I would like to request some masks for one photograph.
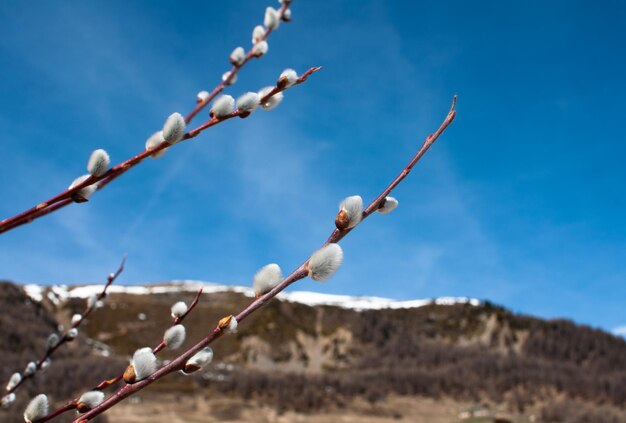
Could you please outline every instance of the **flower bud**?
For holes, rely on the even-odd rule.
[[[31,361],[31,362],[28,363],[25,369],[24,374],[26,376],[30,376],[32,375],[36,372],[37,368],[37,364],[36,363]]]
[[[16,398],[16,397],[15,393],[11,393],[2,397],[0,401],[0,407],[6,409],[8,409],[14,402]]]
[[[197,101],[198,103],[202,103],[206,101],[210,95],[208,91],[204,91],[204,90],[197,93]]]
[[[163,130],[156,132],[147,139],[145,146],[147,150],[154,148],[160,145],[166,141],[163,137]],[[168,148],[167,147],[151,154],[151,157],[154,159],[160,158],[164,155]]]
[[[47,348],[50,349],[55,348],[58,344],[60,340],[58,335],[55,333],[51,333],[53,334],[50,334],[47,340]]]
[[[309,276],[314,280],[319,281],[324,281],[331,277],[341,265],[343,258],[343,252],[340,246],[335,243],[331,243],[317,250],[311,257],[308,263]]]
[[[138,350],[134,353],[131,365],[128,366],[123,377],[126,382],[130,384],[146,378],[157,370],[157,364],[156,357],[150,348],[143,348]]]
[[[26,423],[31,423],[43,418],[48,415],[49,409],[49,405],[47,396],[43,394],[39,394],[34,398],[30,401],[24,413],[24,419]]]
[[[185,133],[186,125],[185,121],[181,114],[177,113],[172,113],[167,119],[164,125],[163,130],[163,137],[165,141],[169,144],[174,144],[181,141],[183,138]]]
[[[293,86],[297,82],[298,76],[296,72],[292,69],[285,69],[281,74],[277,82],[277,86],[284,89]]]
[[[171,314],[173,318],[179,318],[183,316],[188,310],[188,307],[184,302],[180,301],[176,303],[171,307]]]
[[[87,202],[89,197],[97,190],[97,186],[94,184],[92,184],[82,188],[78,191],[72,195],[72,200],[78,203]],[[72,183],[67,189],[72,189],[87,180],[92,175],[86,174],[75,179]]]
[[[397,207],[399,203],[398,200],[393,197],[386,197],[384,201],[380,207],[377,211],[382,214],[387,214],[391,212]]]
[[[213,357],[213,351],[210,347],[206,347],[197,353],[188,360],[187,361],[184,366],[183,371],[185,374],[189,374],[201,369],[207,365],[212,361]]]
[[[185,339],[186,335],[185,327],[180,324],[171,327],[165,331],[164,335],[163,340],[168,349],[176,349],[180,347],[183,343]]]
[[[87,168],[90,174],[95,177],[99,177],[103,175],[108,171],[110,164],[110,158],[106,151],[102,149],[98,149],[93,151],[89,159],[88,163]]]
[[[261,103],[260,104],[263,109],[267,111],[271,110],[278,106],[282,102],[283,96],[283,92],[278,92],[263,101],[263,98],[273,91],[275,87],[268,86],[270,87],[266,87],[259,91],[259,95]]]
[[[82,315],[80,314],[74,314],[72,317],[71,321],[71,325],[74,326],[78,324],[82,319]]]
[[[256,44],[260,41],[262,40],[265,35],[265,30],[263,26],[259,25],[258,25],[253,29],[252,40],[252,44]]]
[[[362,220],[362,212],[363,202],[360,196],[356,195],[345,198],[340,204],[339,207],[340,211],[336,219],[336,227],[341,230],[354,227]],[[347,222],[347,226],[345,226],[346,220]]]
[[[222,330],[224,330],[229,333],[236,333],[238,325],[238,323],[235,317],[231,315],[221,319],[218,323],[218,327]]]
[[[212,107],[210,112],[211,116],[216,118],[221,119],[231,114],[234,110],[234,105],[235,103],[233,97],[229,95],[222,95],[215,101]]]
[[[279,14],[277,10],[271,7],[267,7],[265,13],[264,19],[264,23],[265,27],[269,30],[273,30],[278,28],[280,20],[280,18]]]
[[[84,413],[96,407],[102,403],[105,397],[104,392],[97,390],[84,392],[80,397],[77,404],[77,412]]]
[[[292,13],[290,8],[286,9],[285,9],[281,17],[284,22],[290,22],[292,19]]]
[[[222,76],[222,82],[223,80],[225,86],[228,86],[233,84],[236,83],[237,79],[237,74],[230,71],[226,71]]]
[[[278,264],[273,263],[267,265],[263,267],[254,275],[253,282],[253,288],[257,297],[268,292],[276,286],[282,279],[282,275],[281,270]]]
[[[236,102],[236,106],[239,111],[246,113],[246,116],[251,113],[255,111],[258,107],[260,98],[258,94],[252,92],[248,92],[239,97]]]
[[[234,49],[229,58],[230,61],[233,65],[238,67],[242,65],[245,60],[245,52],[243,48],[244,47],[238,47]]]
[[[19,372],[15,372],[10,378],[5,390],[9,391],[15,388],[22,380],[22,376]]]
[[[70,328],[66,334],[66,338],[69,340],[72,340],[76,338],[78,334],[78,329],[74,328]]]
[[[259,57],[260,57],[267,53],[269,48],[267,41],[260,41],[254,45],[252,51],[254,56]]]

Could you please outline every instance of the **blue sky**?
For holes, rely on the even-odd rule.
[[[325,67],[305,84],[290,90],[277,110],[230,121],[170,150],[162,159],[145,162],[82,205],[77,205],[0,236],[0,277],[21,282],[58,283],[97,282],[116,267],[123,253],[129,253],[127,269],[120,281],[128,284],[194,278],[230,284],[249,284],[256,269],[269,262],[278,262],[286,273],[300,264],[329,234],[340,199],[358,193],[368,202],[399,172],[427,134],[440,125],[454,93],[459,93],[458,118],[395,194],[401,205],[392,215],[371,217],[343,242],[346,263],[326,285],[304,280],[295,289],[404,299],[448,295],[485,298],[517,311],[545,317],[564,317],[610,330],[626,326],[626,230],[624,109],[626,62],[624,55],[626,8],[620,1],[473,2],[295,1],[292,22],[271,35],[269,55],[248,65],[228,93],[234,96],[272,84],[284,68]],[[145,140],[173,111],[188,112],[199,90],[212,88],[228,66],[227,56],[238,44],[248,48],[252,27],[261,22],[266,3],[248,0],[234,3],[154,1],[1,2],[0,107],[0,214],[6,218],[61,190],[82,173],[91,150],[104,147],[116,163],[142,150]]]

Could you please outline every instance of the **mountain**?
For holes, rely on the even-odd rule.
[[[544,320],[515,314],[491,303],[464,298],[446,298],[398,302],[384,298],[339,296],[305,292],[290,292],[281,295],[241,324],[237,334],[221,337],[212,346],[216,355],[213,363],[204,373],[191,377],[175,374],[153,385],[132,401],[126,401],[107,414],[112,421],[144,422],[169,421],[299,421],[308,422],[337,421],[382,422],[390,421],[467,422],[626,422],[626,341],[610,334],[565,320]],[[94,312],[82,329],[78,340],[60,350],[53,365],[22,392],[21,398],[49,391],[54,401],[61,401],[120,372],[135,349],[157,344],[171,321],[169,307],[179,299],[189,303],[201,286],[205,290],[196,309],[186,318],[187,347],[210,331],[221,317],[238,311],[251,301],[252,290],[190,280],[143,286],[112,286],[104,306]],[[85,299],[101,290],[101,286],[21,286],[5,283],[0,285],[0,323],[2,367],[0,375],[4,380],[43,350],[46,337],[59,324],[67,326],[72,313],[83,311]],[[165,360],[176,356],[170,351],[158,356]],[[12,412],[0,411],[0,420]],[[22,402],[14,408],[23,411]]]

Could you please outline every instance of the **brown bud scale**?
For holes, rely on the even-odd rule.
[[[123,377],[124,381],[128,384],[132,384],[136,382],[136,375],[134,365],[130,364],[126,369],[124,372]]]
[[[338,230],[344,230],[349,227],[350,220],[348,215],[346,211],[345,210],[341,210],[337,215],[335,220],[335,224]]]
[[[218,328],[222,330],[223,330],[229,327],[231,320],[234,317],[231,315],[220,319],[220,321],[218,323]]]

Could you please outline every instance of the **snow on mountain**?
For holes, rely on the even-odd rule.
[[[467,304],[475,306],[480,304],[480,300],[464,297],[443,297],[432,299],[421,299],[402,301],[381,297],[339,295],[305,291],[281,292],[277,298],[287,301],[300,303],[312,306],[327,305],[356,310],[404,309],[421,307],[433,303],[440,305]],[[168,283],[149,285],[134,285],[130,286],[118,285],[111,285],[108,290],[109,293],[136,295],[160,294],[184,292],[197,292],[201,287],[204,293],[229,292],[236,292],[254,298],[254,293],[251,288],[236,286],[230,286],[201,281],[181,280]],[[51,302],[58,305],[70,298],[87,298],[101,292],[103,285],[69,286],[65,285],[45,286],[33,284],[28,284],[23,286],[26,293],[35,301],[42,301],[45,295]]]

